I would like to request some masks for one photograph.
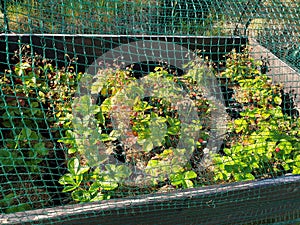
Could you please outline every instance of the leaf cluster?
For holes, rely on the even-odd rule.
[[[220,181],[230,181],[251,180],[259,178],[273,177],[288,173],[299,174],[300,170],[300,148],[299,141],[300,135],[299,130],[300,120],[284,113],[283,105],[283,85],[279,84],[273,84],[272,79],[261,72],[260,68],[262,63],[253,59],[249,54],[249,49],[241,53],[232,52],[229,56],[226,62],[226,69],[221,73],[221,77],[226,77],[234,92],[232,100],[236,102],[241,106],[242,110],[239,114],[239,118],[231,121],[229,125],[230,129],[230,136],[227,141],[227,145],[223,151],[223,155],[218,154],[214,155],[215,167],[215,180]]]
[[[209,120],[211,103],[204,97],[202,92],[196,86],[190,74],[183,76],[174,76],[162,68],[156,68],[155,72],[148,74],[146,78],[142,78],[143,85],[139,85],[138,80],[130,75],[130,71],[114,70],[109,69],[101,71],[93,77],[85,73],[80,81],[84,84],[92,84],[88,88],[92,91],[88,94],[84,94],[73,100],[73,115],[69,115],[71,128],[60,141],[68,145],[70,158],[69,163],[75,159],[82,167],[90,169],[84,170],[84,175],[80,177],[69,168],[69,173],[60,178],[60,183],[65,186],[64,192],[72,192],[73,200],[81,202],[98,200],[100,195],[102,199],[107,199],[114,195],[112,191],[122,189],[123,196],[129,194],[130,186],[147,187],[157,191],[160,187],[169,184],[176,188],[184,188],[193,187],[196,181],[197,173],[193,171],[190,159],[194,153],[201,153],[204,147],[202,143],[208,137],[209,127],[205,126],[195,119],[190,123],[185,123],[180,114],[174,100],[184,90],[193,107],[195,107],[199,120]],[[184,148],[177,148],[180,139],[184,139]],[[144,179],[138,179],[134,171],[140,171]],[[107,175],[112,168],[116,169],[113,177]],[[192,136],[202,136],[201,142],[200,142]],[[98,189],[97,195],[93,192],[96,185]],[[127,171],[123,175],[118,171]],[[98,96],[96,100],[92,96]],[[120,175],[123,179],[117,179]],[[135,180],[134,185],[131,179]],[[179,98],[179,102],[184,100]]]
[[[59,69],[53,66],[50,61],[38,55],[33,55],[29,54],[29,46],[24,46],[21,50],[16,52],[15,57],[18,62],[7,71],[0,78],[1,93],[0,102],[0,125],[1,129],[0,154],[0,172],[5,175],[1,177],[3,183],[10,183],[10,179],[14,179],[16,173],[38,173],[42,174],[45,170],[46,161],[55,155],[54,148],[57,144],[55,139],[61,137],[61,125],[59,119],[71,110],[71,101],[77,87],[77,81],[80,75],[75,74],[71,67]],[[17,210],[23,208],[9,205],[6,210],[3,207],[3,211],[9,212],[13,209]],[[2,197],[13,195],[18,195],[18,192],[13,192],[6,190]],[[5,201],[13,204],[18,201]],[[21,175],[20,182],[24,182]],[[16,181],[14,185],[20,185]]]

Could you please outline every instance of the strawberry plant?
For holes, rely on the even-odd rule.
[[[45,143],[51,132],[54,137],[59,135],[55,128],[59,126],[58,118],[64,115],[70,108],[70,101],[76,89],[76,77],[74,73],[62,70],[58,70],[53,67],[50,62],[37,55],[33,57],[27,55],[25,45],[23,51],[14,57],[19,57],[20,62],[15,65],[11,71],[7,71],[0,79],[1,84],[2,96],[0,100],[1,110],[1,115],[0,122],[4,129],[3,133],[5,140],[1,142],[3,156],[9,154],[3,152],[9,152],[15,156],[10,158],[10,163],[15,159],[17,164],[24,163],[33,166],[32,170],[38,162],[34,163],[34,158],[43,157],[48,154],[45,148]],[[26,157],[23,160],[17,159]],[[8,165],[11,168],[13,164]],[[29,160],[25,161],[28,156]]]
[[[215,154],[213,157],[215,164],[215,180],[220,181],[231,181],[252,180],[258,178],[263,178],[277,176],[288,173],[299,174],[300,170],[299,166],[300,148],[299,142],[300,136],[299,129],[300,121],[297,117],[284,113],[283,104],[283,86],[280,84],[273,84],[272,80],[265,74],[260,71],[261,62],[255,60],[249,56],[248,48],[244,52],[239,54],[234,52],[230,54],[226,62],[226,69],[221,74],[221,78],[224,77],[228,79],[228,83],[234,91],[233,96],[234,100],[240,105],[242,109],[237,119],[231,121],[229,125],[230,129],[230,136],[227,141],[227,145],[224,149],[222,154]]]
[[[23,195],[22,200],[19,199],[20,191],[11,192],[10,190],[18,189],[19,185],[30,186],[39,186],[38,181],[33,177],[41,177],[36,179],[53,179],[48,182],[49,186],[57,185],[55,179],[47,177],[57,165],[50,169],[48,165],[54,162],[59,163],[63,160],[58,158],[57,144],[57,140],[61,135],[61,125],[58,118],[64,116],[71,108],[71,100],[73,97],[80,74],[77,75],[73,72],[71,67],[67,69],[59,69],[54,67],[49,60],[45,59],[38,55],[29,55],[28,46],[24,46],[21,51],[16,53],[15,57],[18,63],[0,77],[1,94],[0,103],[0,111],[1,115],[0,119],[1,133],[2,137],[0,143],[0,180],[6,190],[0,193],[0,198],[7,199],[9,195],[11,200],[3,202],[2,212],[12,212],[13,209],[17,211],[22,209],[23,202],[26,208],[35,208],[39,204],[50,204],[52,201],[47,194],[47,200],[42,203],[38,202],[32,201],[26,197],[33,195],[34,188],[28,188],[27,195]],[[19,203],[20,207],[14,206]],[[29,179],[27,174],[30,174]]]
[[[287,97],[282,84],[275,84],[262,71],[262,63],[252,59],[247,50],[240,54],[234,52],[228,55],[225,69],[218,78],[225,81],[232,92],[229,106],[235,104],[239,110],[232,117],[230,122],[226,124],[226,115],[218,114],[222,111],[217,101],[209,95],[209,88],[216,84],[211,83],[210,87],[203,87],[203,74],[214,77],[216,73],[196,61],[191,63],[191,69],[185,74],[179,75],[162,67],[158,67],[144,77],[137,79],[130,70],[111,69],[101,70],[95,77],[88,74],[75,74],[70,67],[66,69],[57,69],[47,60],[37,55],[31,56],[19,54],[19,62],[0,79],[2,96],[0,100],[1,112],[0,124],[3,138],[0,144],[1,173],[10,173],[15,170],[23,172],[41,173],[45,171],[46,159],[53,157],[55,146],[67,147],[66,158],[66,173],[60,177],[58,182],[75,202],[89,202],[131,195],[133,188],[139,193],[160,191],[166,187],[172,189],[189,188],[206,183],[239,181],[278,176],[289,173],[300,174],[299,131],[300,121],[294,111],[285,108],[292,105],[292,98]],[[0,205],[4,208],[3,212],[33,208],[35,203],[22,202],[19,207],[14,205],[21,194],[7,191],[1,193]],[[219,142],[226,126],[229,130],[222,151],[218,152],[216,147],[208,143]],[[15,179],[13,175],[0,177],[9,191],[9,181]],[[214,116],[222,115],[222,121]]]
[[[65,186],[63,192],[71,192],[73,200],[81,202],[101,199],[108,199],[121,190],[123,196],[128,194],[133,185],[141,190],[147,187],[154,191],[165,185],[171,185],[177,188],[184,188],[193,187],[197,181],[198,174],[193,170],[202,159],[201,155],[204,148],[204,140],[209,138],[209,127],[205,122],[210,121],[210,110],[212,103],[204,97],[202,90],[196,84],[195,77],[190,73],[183,76],[176,76],[161,68],[157,69],[139,80],[132,76],[130,71],[114,70],[109,69],[100,71],[95,77],[84,74],[81,80],[85,84],[90,84],[80,89],[91,90],[90,94],[84,94],[74,99],[72,115],[67,115],[68,120],[62,122],[71,128],[60,141],[68,145],[70,159],[68,164],[69,172],[60,178],[59,183]],[[79,170],[84,174],[72,173],[70,168],[70,160],[83,170]],[[182,109],[196,111],[190,116],[196,116],[195,118],[182,114]],[[112,169],[116,171],[112,177],[108,175]],[[182,103],[188,102],[191,106]],[[97,195],[94,191],[97,186]],[[97,96],[96,100],[92,97]],[[119,177],[123,179],[115,179]]]

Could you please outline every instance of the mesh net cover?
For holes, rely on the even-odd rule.
[[[1,87],[0,108],[0,224],[300,224],[300,161],[299,76],[300,64],[299,27],[300,3],[296,0],[193,0],[130,1],[116,0],[107,1],[76,0],[2,0],[0,18],[0,83]]]

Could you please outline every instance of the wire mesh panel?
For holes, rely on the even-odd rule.
[[[191,1],[155,0],[116,1],[31,0],[2,0],[1,4],[0,25],[0,83],[1,87],[0,110],[0,202],[0,224],[236,224],[300,224],[299,176],[300,172],[299,66],[299,1],[265,0],[214,1],[198,0]]]

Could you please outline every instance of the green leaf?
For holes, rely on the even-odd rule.
[[[233,176],[236,181],[242,181],[246,179],[244,177],[243,174],[238,173],[234,173]]]
[[[283,117],[283,113],[282,112],[281,107],[278,107],[274,109],[272,113],[273,113],[273,116],[277,119],[278,118],[282,118]]]
[[[282,101],[282,99],[278,96],[277,95],[274,99],[275,104],[280,105],[281,105]]]
[[[215,172],[214,179],[215,181],[219,181],[220,180],[221,181],[229,179],[230,175],[230,173],[227,174],[229,174],[227,177],[225,173],[221,172]]]
[[[60,183],[58,184],[65,185],[69,185],[67,184],[72,185],[76,185],[76,184],[73,178],[72,174],[66,174],[64,175],[60,178],[58,182]]]
[[[115,183],[121,182],[124,179],[130,176],[131,172],[131,170],[128,166],[124,165],[119,165],[117,166],[113,164],[106,164],[105,167],[107,171],[105,172],[106,176],[103,177],[104,181],[107,181]]]
[[[105,142],[114,140],[115,139],[108,134],[100,134],[100,138],[102,142]]]
[[[146,152],[150,152],[153,148],[154,146],[151,140],[149,139],[147,139],[143,144],[143,150]]]
[[[105,117],[102,112],[102,110],[98,113],[97,113],[96,117],[99,124],[105,125]]]
[[[184,180],[183,183],[183,187],[186,188],[193,188],[194,186],[193,182],[190,180]]]
[[[171,184],[174,186],[178,186],[181,185],[184,179],[183,174],[179,173],[175,174],[171,174],[170,177]]]
[[[184,173],[184,179],[187,179],[185,180],[189,179],[193,179],[197,177],[197,174],[193,171],[188,171]]]
[[[106,199],[104,194],[103,194],[100,192],[98,192],[94,197],[93,196],[91,200],[90,198],[90,202],[102,201],[102,200]]]
[[[262,114],[261,115],[264,120],[270,117],[271,114],[267,112],[262,112]]]
[[[72,158],[68,161],[68,168],[71,174],[73,175],[77,175],[77,171],[78,172],[80,167],[80,163],[78,159],[79,158],[74,157]]]
[[[251,173],[247,173],[245,176],[245,180],[255,180],[255,178]]]
[[[106,164],[105,167],[109,172],[113,172],[114,173],[118,172],[118,166],[114,164]]]
[[[95,168],[97,169],[93,169],[95,170],[91,172],[90,175],[91,179],[98,179],[98,177],[99,177],[101,172],[99,167]]]
[[[298,154],[294,160],[296,166],[300,168],[300,153],[299,156]]]
[[[231,149],[227,148],[223,148],[225,149],[223,150],[226,155],[231,155],[232,154]]]
[[[167,129],[166,118],[162,117],[153,117],[155,118],[151,118],[151,120],[149,126],[151,133],[151,139],[153,146],[152,148],[157,146],[161,146],[167,133]]]
[[[133,109],[135,112],[142,112],[153,108],[153,106],[149,105],[148,102],[144,101],[140,101],[140,97],[138,95],[135,100],[134,106]]]
[[[81,175],[77,175],[75,176],[76,184],[79,186],[83,180],[83,175],[79,174]]]
[[[31,134],[32,133],[31,129],[30,129],[26,127],[27,128],[23,128],[20,133],[19,136],[19,140],[25,140],[23,139],[27,140],[30,140]]]
[[[91,94],[98,94],[100,92],[104,85],[107,80],[107,77],[103,76],[97,76],[97,80],[92,83],[91,88]],[[87,79],[93,79],[89,77],[88,77]]]
[[[117,166],[117,176],[120,178],[126,178],[130,176],[132,172],[130,168],[128,166],[124,165],[121,165]]]
[[[290,154],[293,149],[293,147],[292,143],[284,139],[281,139],[279,144],[277,146],[279,149],[283,150],[285,154]]]
[[[300,166],[296,167],[298,166],[294,166],[293,169],[292,174],[300,175]]]
[[[73,108],[73,113],[76,115],[81,115],[85,117],[91,114],[94,114],[101,109],[97,110],[98,106],[92,104],[92,100],[90,96],[88,95],[83,95],[78,98],[74,99],[73,105],[72,110]]]
[[[10,205],[12,204],[10,203],[13,203],[15,195],[14,193],[12,193],[5,195],[4,198],[3,197],[0,201],[0,206],[2,207],[6,207]]]
[[[89,167],[85,166],[87,167],[82,167],[78,170],[76,175],[82,175],[89,171],[90,167]]]
[[[80,189],[81,190],[76,190],[72,192],[72,197],[75,201],[82,202],[88,202],[90,199],[90,195],[88,191]]]
[[[248,126],[247,121],[241,118],[242,119],[236,119],[234,122],[235,126],[236,125],[235,129],[237,133],[242,132],[240,131],[244,131],[246,130]]]
[[[46,148],[44,143],[42,142],[38,142],[40,143],[37,143],[33,146],[35,151],[39,154],[39,155],[44,156],[48,154],[48,149]]]
[[[159,160],[153,159],[149,160],[149,161],[147,165],[147,167],[151,167],[155,168],[159,166]]]
[[[77,188],[79,187],[77,186],[68,186],[64,187],[65,188],[61,191],[64,193],[72,191],[76,189]]]
[[[285,171],[289,171],[290,170],[290,166],[289,165],[285,163],[284,165],[283,163],[283,167]]]
[[[30,104],[31,108],[39,108],[39,102],[31,101]]]
[[[6,159],[4,158],[8,158],[12,157],[8,149],[7,150],[5,149],[0,149],[0,160],[2,158]]]
[[[72,147],[74,148],[69,148],[68,150],[68,154],[73,154],[79,151],[77,150],[79,149]]]
[[[36,140],[36,141],[40,140],[40,135],[33,131],[31,131],[30,134],[29,139],[32,140]]]
[[[100,107],[101,107],[101,111],[104,113],[109,113],[111,106],[111,98],[106,98],[103,102]]]
[[[42,99],[45,99],[45,94],[41,91],[39,91],[38,94]]]
[[[178,126],[179,127],[175,126],[177,127],[173,126],[171,127],[169,127],[168,130],[167,129],[169,135],[177,135],[180,130],[180,127]]]
[[[104,181],[99,181],[100,184],[103,189],[109,191],[116,189],[118,187],[118,183],[112,180],[111,179],[110,177],[106,176],[103,177]]]
[[[17,212],[26,211],[31,209],[31,206],[27,203],[20,203],[19,205],[15,205],[9,206],[10,207],[6,209],[5,212],[8,213],[12,213]]]
[[[253,167],[251,168],[259,168],[259,164],[256,162],[252,162],[251,166]]]
[[[99,192],[99,189],[101,189],[101,185],[100,182],[95,182],[90,186],[89,191],[91,193],[92,193],[96,191]]]
[[[173,154],[173,150],[171,149],[166,149],[160,154],[159,155],[160,157],[165,158],[172,155]]]
[[[243,146],[240,144],[238,144],[231,147],[231,152],[234,154],[241,154],[239,153],[243,151]]]
[[[227,172],[232,173],[233,172],[238,170],[236,169],[238,169],[236,165],[225,165],[224,168]]]

